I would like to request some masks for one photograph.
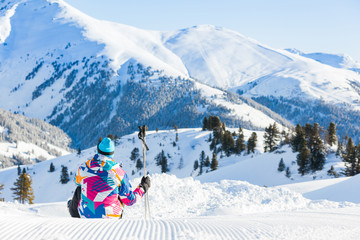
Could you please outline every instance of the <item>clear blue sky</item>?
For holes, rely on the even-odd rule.
[[[346,53],[360,62],[360,0],[221,0],[138,0],[134,1],[128,0],[64,0],[71,5],[85,13],[96,18],[120,23],[151,30],[175,30],[201,24],[210,24],[231,29],[271,47],[278,48],[296,48],[304,52]]]

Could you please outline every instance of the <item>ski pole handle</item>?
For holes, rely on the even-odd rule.
[[[147,127],[145,125],[137,127],[139,128],[138,138],[141,140],[142,140],[142,142],[144,145],[147,151],[149,151],[149,149],[145,141],[145,137],[146,133],[145,132]]]

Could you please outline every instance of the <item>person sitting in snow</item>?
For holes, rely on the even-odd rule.
[[[139,186],[132,191],[128,176],[118,163],[113,160],[114,152],[114,144],[112,135],[109,135],[100,142],[97,147],[97,154],[95,154],[93,158],[82,164],[79,168],[74,179],[77,186],[72,199],[68,201],[68,207],[71,217],[100,218],[121,218],[124,206],[124,204],[128,206],[132,205],[147,192],[150,186],[150,177],[143,177]]]

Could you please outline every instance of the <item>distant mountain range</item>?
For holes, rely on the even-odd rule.
[[[342,63],[338,60],[339,67],[330,65],[329,56],[317,59],[292,51],[273,49],[233,31],[209,25],[203,25],[170,32],[148,31],[120,24],[94,19],[77,10],[60,0],[10,0],[0,6],[0,76],[2,84],[0,91],[0,107],[32,117],[40,118],[61,128],[73,139],[73,147],[86,147],[94,145],[99,137],[109,133],[121,135],[135,131],[138,125],[147,124],[151,129],[172,127],[175,123],[180,127],[199,127],[204,116],[219,115],[230,126],[259,130],[275,121],[290,128],[292,124],[316,121],[325,126],[332,120],[338,125],[340,133],[356,137],[360,131],[358,124],[360,117],[360,76],[357,72],[358,65],[344,57]]]
[[[321,52],[315,53],[304,53],[299,50],[295,49],[284,49],[292,53],[312,59],[324,64],[337,68],[341,68],[351,70],[360,73],[360,62],[356,61],[349,56],[344,54],[337,54],[319,53]]]

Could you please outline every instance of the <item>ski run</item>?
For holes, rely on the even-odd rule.
[[[296,165],[292,166],[290,160],[296,157],[286,145],[280,149],[282,153],[262,153],[262,144],[258,146],[255,154],[237,156],[237,160],[225,157],[219,160],[219,169],[197,176],[192,171],[194,160],[198,158],[202,149],[208,149],[208,135],[212,132],[199,129],[179,129],[177,146],[173,147],[176,132],[172,130],[155,132],[151,130],[147,136],[147,142],[151,150],[147,154],[147,168],[150,173],[152,184],[149,193],[151,220],[144,220],[144,199],[130,207],[126,207],[123,219],[119,220],[95,219],[78,219],[70,218],[66,205],[76,185],[71,181],[66,184],[59,183],[61,165],[66,165],[71,172],[75,172],[79,164],[93,155],[97,148],[84,149],[80,155],[75,153],[27,166],[32,179],[35,196],[35,204],[29,205],[9,201],[12,197],[10,189],[17,176],[17,167],[0,170],[0,182],[6,184],[1,196],[6,198],[7,202],[0,202],[0,225],[5,226],[0,233],[0,239],[163,239],[337,239],[357,239],[360,234],[360,197],[358,192],[353,191],[360,183],[360,176],[335,178],[331,178],[322,172],[317,173],[318,180],[312,176],[302,177],[296,174]],[[132,149],[136,146],[142,148],[139,140],[134,141],[135,133],[121,138],[115,150],[117,159],[123,162],[123,168],[128,172],[133,187],[139,183],[142,175],[141,170],[131,175],[131,169],[135,169],[134,164],[129,159]],[[161,174],[160,167],[155,165],[154,158],[163,148],[170,156],[169,160],[170,172]],[[284,160],[285,164],[291,166],[292,178],[290,179],[277,171],[277,165],[281,156]],[[331,155],[327,159],[337,170],[341,162]],[[50,163],[55,165],[55,172],[48,172]],[[181,157],[183,157],[182,169],[177,168]],[[245,174],[252,169],[259,169],[251,174]],[[263,141],[259,131],[259,144]],[[245,130],[246,137],[251,134]],[[327,170],[330,165],[324,165]]]

